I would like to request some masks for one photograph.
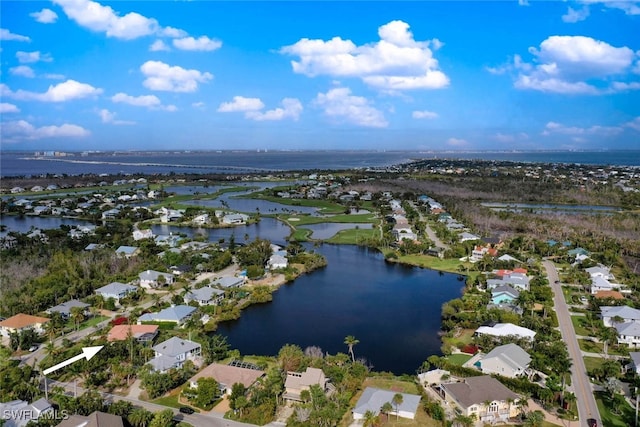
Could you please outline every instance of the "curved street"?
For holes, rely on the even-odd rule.
[[[554,309],[556,313],[562,338],[566,344],[572,364],[571,373],[572,389],[576,397],[579,417],[581,425],[587,425],[586,420],[591,418],[596,420],[598,426],[602,426],[602,421],[597,406],[590,381],[588,377],[581,350],[580,350],[571,318],[562,290],[558,273],[552,261],[544,260],[543,265],[546,270],[548,280],[554,294]]]

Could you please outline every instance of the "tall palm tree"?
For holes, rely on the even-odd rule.
[[[352,362],[355,362],[355,358],[353,350],[353,347],[359,343],[359,339],[358,341],[354,336],[350,335],[346,336],[344,342],[348,347],[348,350],[351,356],[352,360]]]
[[[396,417],[396,419],[398,419],[399,411],[398,407],[403,403],[403,397],[401,393],[397,393],[393,395],[392,402],[395,407]]]
[[[385,402],[382,406],[380,410],[381,412],[385,414],[387,418],[386,418],[388,421],[389,415],[393,408],[391,403],[389,402]]]
[[[136,408],[129,414],[128,419],[132,426],[137,427],[147,427],[154,418],[154,414],[151,412],[143,408]]]
[[[363,420],[363,427],[372,427],[376,426],[379,420],[378,416],[372,411],[371,410],[367,410],[364,415]]]

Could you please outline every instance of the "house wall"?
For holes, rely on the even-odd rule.
[[[518,375],[519,372],[504,364],[500,359],[492,357],[488,359],[484,359],[480,362],[481,364],[481,368],[483,373],[488,374],[495,373],[503,376],[512,378]]]

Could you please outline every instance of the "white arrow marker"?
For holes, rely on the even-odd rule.
[[[75,362],[84,358],[88,361],[100,351],[104,346],[94,346],[92,347],[85,347],[82,349],[82,353],[64,361],[44,370],[42,374],[46,375]]]

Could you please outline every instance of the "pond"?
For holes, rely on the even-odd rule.
[[[227,336],[229,343],[243,354],[258,354],[275,355],[284,344],[297,344],[303,349],[308,346],[318,346],[328,353],[348,352],[344,340],[347,335],[354,335],[360,342],[354,349],[356,357],[363,357],[378,371],[390,371],[396,374],[412,374],[428,356],[440,353],[441,304],[461,295],[464,284],[457,275],[387,263],[379,252],[350,245],[324,245],[314,248],[328,259],[327,267],[299,278],[276,291],[272,302],[248,307],[238,320],[221,323],[217,332]]]

